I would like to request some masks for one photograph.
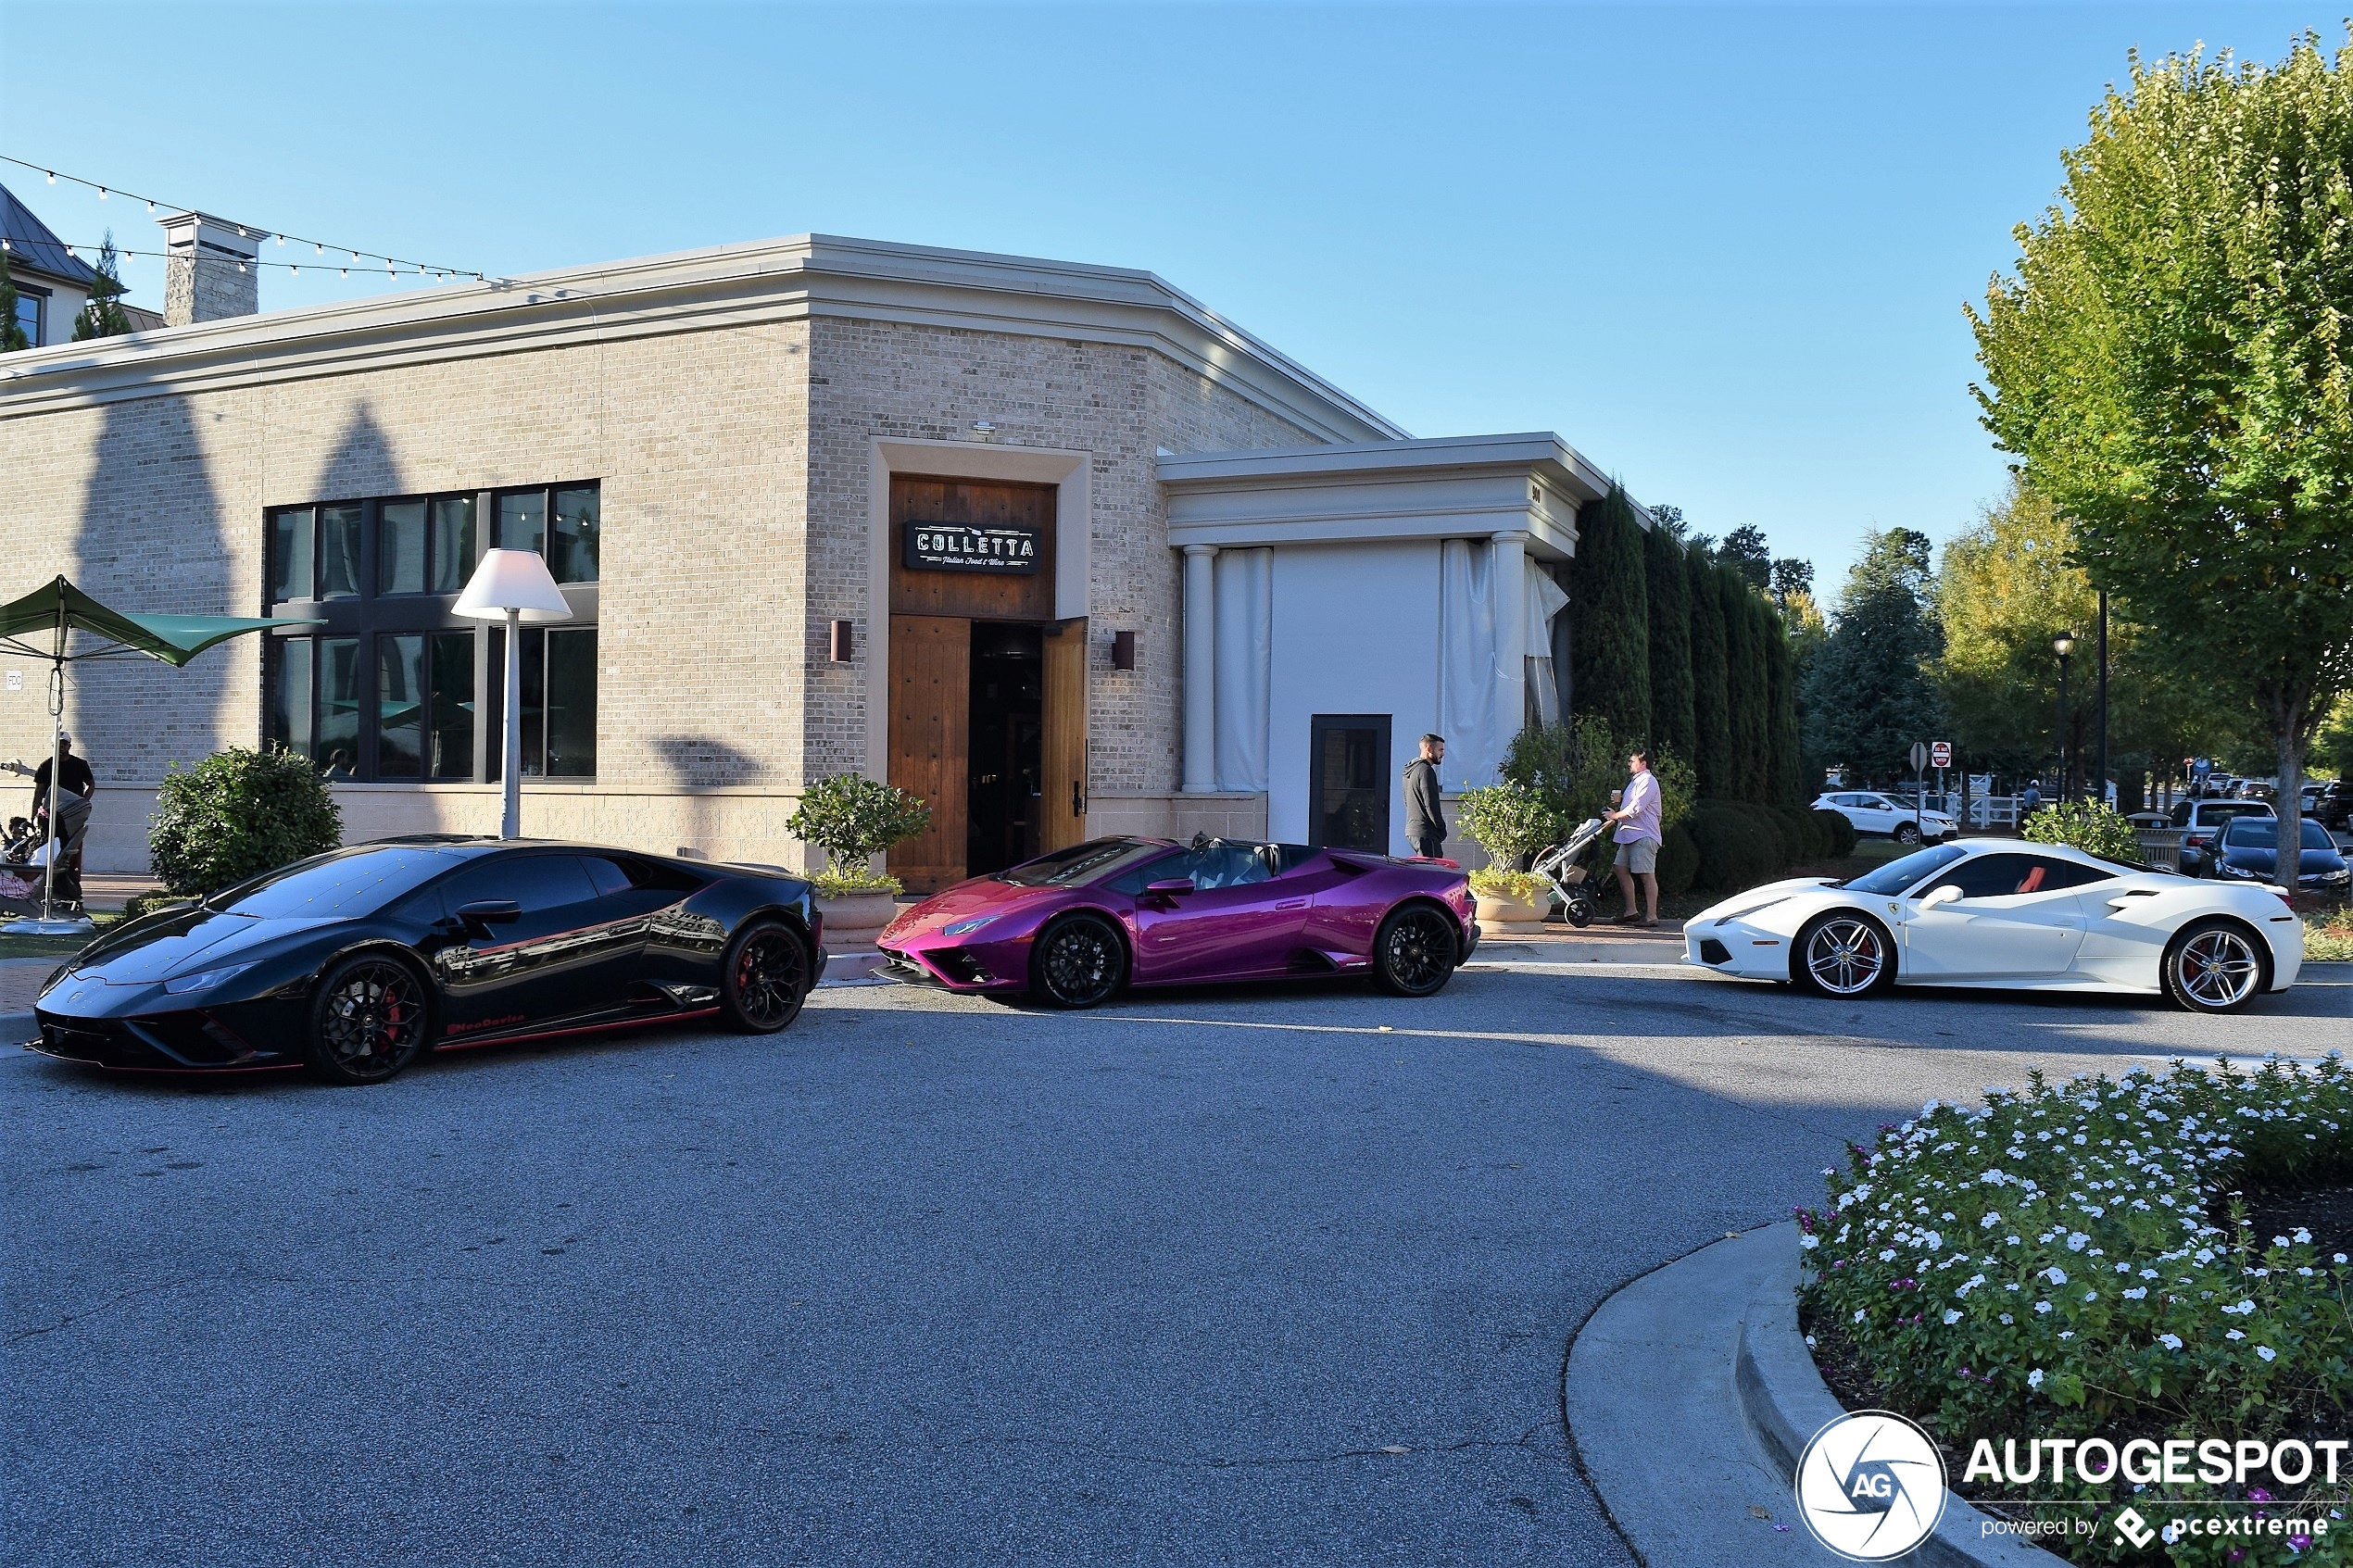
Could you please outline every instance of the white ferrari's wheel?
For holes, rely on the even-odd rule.
[[[2259,939],[2235,921],[2213,919],[2195,922],[2179,933],[2166,950],[2161,963],[2161,983],[2168,999],[2187,1010],[2220,1014],[2243,1009],[2269,985],[2267,957]]]
[[[1836,910],[1810,921],[1800,932],[1793,954],[1792,979],[1802,987],[1823,996],[1849,997],[1872,994],[1893,982],[1895,964],[1886,930],[1869,918],[1852,910]]]

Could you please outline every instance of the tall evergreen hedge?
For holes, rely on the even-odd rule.
[[[1727,632],[1721,601],[1717,592],[1717,568],[1705,550],[1693,546],[1685,551],[1686,579],[1689,593],[1695,745],[1692,752],[1702,798],[1727,799],[1733,798],[1732,746],[1730,714]]]
[[[1644,735],[1651,726],[1650,622],[1642,525],[1622,488],[1614,483],[1605,496],[1579,510],[1578,548],[1570,571],[1573,711],[1602,718],[1620,735]]]
[[[1683,545],[1666,527],[1655,527],[1644,534],[1644,556],[1649,600],[1649,651],[1651,691],[1650,738],[1688,759],[1698,753],[1692,655],[1691,595]]]
[[[1767,643],[1767,671],[1770,706],[1769,722],[1771,773],[1768,783],[1768,798],[1773,804],[1797,806],[1808,801],[1802,748],[1802,732],[1795,691],[1794,657],[1787,638],[1777,623]]]
[[[1726,675],[1730,755],[1726,765],[1730,786],[1726,797],[1747,802],[1762,802],[1767,702],[1762,682],[1764,656],[1751,611],[1751,596],[1746,582],[1737,571],[1718,567],[1712,585],[1726,629]]]

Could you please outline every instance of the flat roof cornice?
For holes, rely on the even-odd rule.
[[[1290,483],[1326,483],[1345,478],[1364,482],[1403,482],[1449,470],[1510,469],[1541,472],[1577,503],[1598,499],[1608,492],[1610,478],[1552,432],[1530,432],[1255,450],[1164,455],[1158,459],[1158,477],[1170,488],[1202,491]]]
[[[1405,433],[1388,420],[1149,271],[809,234],[218,320],[21,353],[0,359],[0,419],[145,396],[269,383],[393,366],[813,317],[885,320],[1126,345],[1154,349],[1315,433],[1349,443],[1400,438]]]

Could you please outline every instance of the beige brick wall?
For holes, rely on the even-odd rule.
[[[1088,451],[1093,516],[1062,522],[1091,531],[1090,765],[1104,796],[1173,793],[1178,778],[1181,583],[1152,467],[1156,452],[1308,444],[1312,436],[1153,351],[1130,346],[824,318],[484,356],[11,417],[0,403],[0,514],[10,521],[7,597],[62,571],[108,603],[134,610],[252,614],[261,609],[264,508],[312,501],[595,478],[604,485],[597,784],[532,791],[527,827],[805,864],[780,824],[805,779],[863,766],[869,717],[862,670],[824,661],[825,621],[868,616],[870,444],[875,436],[969,442],[974,420],[992,421],[995,445]],[[260,735],[259,648],[250,637],[211,651],[180,672],[144,661],[77,668],[67,715],[120,816],[170,766]],[[344,791],[351,836],[435,826],[478,831],[496,820],[490,791]],[[2,655],[0,668],[23,671],[23,690],[0,693],[0,758],[46,750],[42,668]],[[107,821],[94,830],[94,864],[140,870],[143,822]],[[1109,631],[1139,633],[1139,670],[1110,669]],[[20,811],[19,790],[3,790],[0,808]]]

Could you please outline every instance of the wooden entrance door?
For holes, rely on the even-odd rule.
[[[920,797],[932,807],[925,833],[893,847],[887,858],[888,870],[914,892],[927,895],[963,878],[967,842],[971,621],[965,618],[893,614],[889,633],[888,783]]]
[[[1051,851],[1086,840],[1088,728],[1087,723],[1087,619],[1080,618],[1062,623],[1059,633],[1043,638],[1042,789],[1044,811],[1040,834],[1041,851]]]

